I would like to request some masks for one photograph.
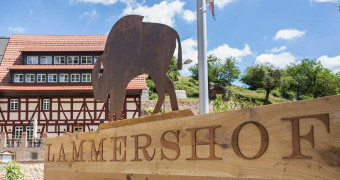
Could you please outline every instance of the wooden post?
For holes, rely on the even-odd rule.
[[[22,132],[21,137],[21,147],[27,147],[28,145],[27,136],[27,132]]]
[[[5,132],[1,132],[0,135],[0,147],[2,148],[7,146],[7,137]]]

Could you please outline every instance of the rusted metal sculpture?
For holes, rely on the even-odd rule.
[[[169,93],[172,111],[178,110],[178,106],[174,87],[172,82],[166,75],[169,66],[176,47],[176,39],[178,42],[178,69],[182,69],[182,55],[180,38],[177,32],[172,28],[163,24],[142,22],[144,16],[133,15],[123,17],[117,21],[112,28],[106,42],[104,53],[97,59],[92,72],[92,82],[94,94],[94,98],[105,103],[110,97],[110,121],[114,118],[118,120],[122,112],[127,86],[130,81],[137,76],[146,73],[150,75],[154,82],[158,93],[158,100],[153,112],[158,113],[165,98],[165,92]]]

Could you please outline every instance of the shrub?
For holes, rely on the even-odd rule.
[[[187,95],[187,97],[197,97],[199,96],[199,92],[198,85],[194,82],[196,81],[184,80],[181,80],[174,82],[174,86],[176,90],[185,90]]]
[[[213,108],[214,112],[221,112],[226,111],[230,108],[229,107],[227,102],[223,102],[223,96],[222,94],[218,94],[217,93],[216,98],[214,101],[214,106]]]
[[[6,171],[6,176],[5,174],[4,180],[20,180],[24,179],[24,173],[22,171],[19,163],[14,161],[10,161],[6,163],[4,167]]]

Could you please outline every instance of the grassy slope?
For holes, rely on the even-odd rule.
[[[239,97],[252,100],[253,101],[255,100],[263,102],[265,98],[265,92],[263,91],[257,90],[259,91],[250,90],[246,88],[241,87],[232,85],[231,89],[234,94]],[[288,102],[288,100],[281,98],[275,97],[272,95],[270,95],[269,100],[272,103],[279,103]],[[179,80],[189,81],[191,77],[187,77],[179,76]],[[194,98],[189,98],[192,99],[196,99]]]
[[[265,93],[264,91],[260,92],[262,91],[249,90],[249,89],[233,85],[231,88],[232,91],[236,96],[244,98],[249,99],[260,101],[262,101],[263,102],[265,98]],[[288,102],[288,100],[281,98],[275,97],[272,95],[270,95],[269,100],[272,104],[279,103]]]

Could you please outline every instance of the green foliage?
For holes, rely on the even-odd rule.
[[[282,70],[276,68],[272,65],[268,64],[260,64],[247,68],[244,75],[242,76],[241,81],[246,84],[250,86],[249,88],[253,90],[260,88],[264,89],[266,92],[266,96],[265,101],[268,101],[270,92],[274,89],[280,86],[281,82],[282,72]]]
[[[175,89],[178,90],[185,90],[187,95],[187,97],[191,98],[195,98],[199,96],[199,90],[198,86],[197,81],[193,81],[181,79],[182,80],[176,81],[174,83]]]
[[[250,100],[253,102],[257,101],[260,102],[264,102],[265,98],[264,93],[265,91],[262,89],[257,89],[256,91],[241,87],[237,86],[231,86],[231,92],[233,92],[233,96],[235,96],[235,99]],[[282,98],[275,97],[271,95],[269,97],[269,102],[272,103],[278,103],[287,102],[287,100]]]
[[[323,67],[319,61],[307,59],[303,59],[299,64],[293,64],[289,65],[285,71],[285,79],[284,77],[281,90],[283,94],[296,93],[296,99],[298,100],[302,99],[315,98],[323,96],[334,95],[338,93],[340,85],[339,82],[340,78],[337,74],[333,74],[329,69]]]
[[[170,78],[170,80],[174,82],[174,81],[178,81],[178,76],[180,75],[177,67],[177,61],[176,57],[172,57],[171,63],[170,64],[168,68],[168,71],[166,75]]]
[[[22,171],[19,163],[14,161],[10,161],[6,163],[4,167],[6,170],[6,174],[4,178],[4,180],[20,180],[24,179],[24,173]]]
[[[227,111],[229,107],[229,106],[227,102],[223,102],[223,96],[222,94],[218,94],[217,93],[216,98],[213,102],[214,106],[213,107],[214,112],[220,112]]]
[[[239,77],[240,72],[238,68],[236,66],[236,62],[235,58],[229,57],[231,58],[227,58],[222,62],[220,59],[213,55],[209,55],[208,58],[208,82],[219,83],[225,86],[229,85]],[[196,80],[198,80],[198,64],[195,64],[195,65],[189,68],[189,70],[192,74],[191,77]]]
[[[158,94],[153,92],[152,91],[149,95],[149,99],[152,100],[158,99]]]
[[[174,82],[178,81],[178,76],[180,75],[177,66],[177,59],[174,57],[173,57],[168,69],[168,71],[166,75],[168,76],[170,80]],[[154,83],[152,79],[152,77],[148,76],[148,78],[146,80],[147,85],[149,89],[149,99],[154,100],[152,99],[157,99],[158,97],[157,91]]]

